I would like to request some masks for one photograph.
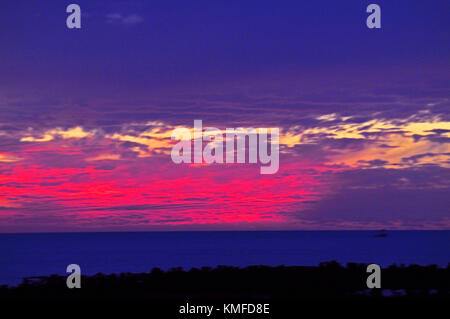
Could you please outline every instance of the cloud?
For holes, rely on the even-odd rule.
[[[47,142],[52,141],[55,137],[59,137],[63,139],[79,139],[93,136],[95,132],[91,132],[85,131],[81,126],[75,126],[77,127],[70,128],[66,130],[59,128],[48,130],[43,133],[38,137],[32,136],[25,136],[20,139],[21,142]]]
[[[111,23],[116,23],[126,25],[136,25],[143,22],[145,20],[140,15],[134,14],[127,15],[123,15],[120,13],[111,13],[107,15],[108,22]]]
[[[291,216],[317,224],[324,223],[325,227],[338,228],[348,223],[347,228],[384,228],[403,229],[408,228],[419,229],[448,228],[450,225],[448,217],[448,208],[450,203],[448,197],[450,186],[450,168],[430,167],[398,169],[389,169],[381,168],[348,170],[335,173],[337,187],[334,192],[310,208]]]
[[[86,161],[96,161],[113,160],[120,160],[121,158],[119,154],[103,154],[93,157],[87,158]]]
[[[64,100],[27,100],[7,101],[0,107],[3,116],[0,125],[0,197],[3,201],[0,224],[44,229],[50,224],[58,224],[58,230],[70,227],[103,227],[108,225],[132,227],[142,226],[195,224],[206,229],[229,223],[241,223],[242,227],[264,223],[267,228],[285,223],[294,228],[379,228],[396,227],[449,228],[445,209],[448,205],[448,182],[450,124],[447,110],[449,104],[430,93],[426,97],[379,93],[375,95],[346,91],[341,94],[328,87],[324,92],[308,93],[271,89],[263,92],[231,87],[226,90],[208,87],[202,91],[194,88],[189,93],[175,89],[156,94],[102,97],[77,101],[63,107]],[[203,127],[280,127],[280,172],[270,178],[262,177],[255,165],[174,165],[170,158],[170,149],[175,142],[170,137],[173,129],[183,127],[192,132],[193,119],[203,119]],[[140,19],[127,19],[119,14],[111,16],[111,23],[126,24]]]
[[[1,154],[0,152],[0,164],[1,162],[6,163],[12,163],[17,162],[21,160],[21,158],[11,155],[5,154]]]
[[[356,168],[363,167],[380,166],[394,168],[408,167],[429,164],[449,167],[450,144],[439,139],[449,138],[450,123],[435,116],[427,120],[422,118],[418,114],[402,119],[374,119],[358,122],[343,120],[323,120],[327,119],[343,119],[339,114],[333,113],[318,117],[322,120],[309,126],[301,125],[281,127],[280,134],[280,150],[283,154],[301,156],[306,151],[310,157],[322,158],[322,163]],[[162,155],[169,156],[174,143],[171,139],[172,130],[179,128],[185,128],[193,132],[192,122],[188,125],[173,125],[168,122],[158,121],[146,121],[141,123],[133,122],[110,129],[108,133],[100,129],[88,129],[80,126],[64,129],[58,127],[39,132],[29,129],[25,132],[16,133],[22,142],[58,142],[63,143],[96,136],[95,139],[83,140],[84,146],[78,145],[71,148],[71,153],[79,150],[78,155],[89,154],[88,161],[127,158],[144,158]],[[205,121],[204,129],[212,126],[209,122]],[[23,156],[19,153],[14,155],[19,159]],[[421,154],[434,154],[425,156],[415,157]],[[59,154],[65,149],[59,147]],[[12,160],[4,157],[3,161]],[[45,149],[51,152],[51,147]]]
[[[47,142],[53,140],[53,136],[49,134],[45,134],[41,137],[39,137],[27,136],[20,139],[21,142]]]
[[[445,142],[449,136],[450,122],[442,120],[436,116],[428,118],[421,118],[419,113],[403,119],[373,119],[360,122],[334,121],[340,117],[336,112],[317,117],[321,122],[311,127],[297,126],[285,128],[280,137],[280,144],[284,153],[298,153],[301,145],[319,145],[326,153],[327,163],[331,165],[336,164],[350,166],[355,168],[375,164],[384,163],[384,167],[396,168],[428,164],[434,164],[443,167],[449,167],[449,160],[450,144]],[[425,156],[414,157],[421,154],[433,154]]]

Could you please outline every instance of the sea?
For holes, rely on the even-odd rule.
[[[435,264],[445,268],[450,261],[450,231],[390,231],[381,234],[373,231],[203,231],[199,232],[129,232],[0,234],[0,285],[5,284],[12,286],[20,284],[25,277],[54,275],[68,275],[65,270],[70,263],[80,265],[82,275],[105,274],[128,272],[136,273],[147,272],[156,267],[165,270],[175,267],[181,267],[186,270],[205,266],[214,267],[220,265],[238,266],[263,265],[275,266],[282,265],[317,265],[322,262],[336,261],[344,265],[349,262],[364,263],[375,263],[385,267],[393,264],[404,265],[416,264],[421,265]]]

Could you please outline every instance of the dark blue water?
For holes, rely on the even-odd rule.
[[[435,264],[446,266],[450,259],[450,231],[393,231],[385,238],[374,237],[372,231],[293,231],[291,232],[158,232],[136,233],[64,233],[42,234],[0,234],[0,284],[19,284],[23,277],[54,274],[65,275],[66,266],[73,263],[80,265],[82,274],[132,272],[148,272],[154,267],[165,269],[178,266],[188,269],[194,267],[224,265],[242,266],[253,265],[316,265],[321,262],[335,260],[343,264],[350,262],[375,263],[385,266],[392,264],[418,264],[422,265]]]

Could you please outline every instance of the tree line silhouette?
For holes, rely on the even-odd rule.
[[[66,276],[55,275],[38,277],[25,278],[19,286],[11,287],[6,285],[0,286],[0,300],[33,299],[39,300],[52,299],[68,300],[73,299],[144,299],[161,300],[198,298],[211,300],[228,298],[237,299],[267,299],[332,298],[348,299],[387,298],[408,299],[415,298],[448,299],[450,295],[450,264],[445,268],[434,265],[425,266],[413,265],[394,265],[381,269],[381,289],[368,289],[366,283],[367,276],[367,264],[348,263],[345,267],[334,261],[319,264],[318,266],[251,266],[243,268],[228,266],[194,268],[186,271],[179,267],[164,271],[156,267],[148,273],[97,274],[89,276],[81,276],[81,289],[67,289]]]

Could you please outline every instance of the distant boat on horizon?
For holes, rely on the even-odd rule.
[[[386,230],[382,229],[383,230],[380,230],[374,233],[373,236],[373,237],[380,238],[388,237],[388,234]]]

